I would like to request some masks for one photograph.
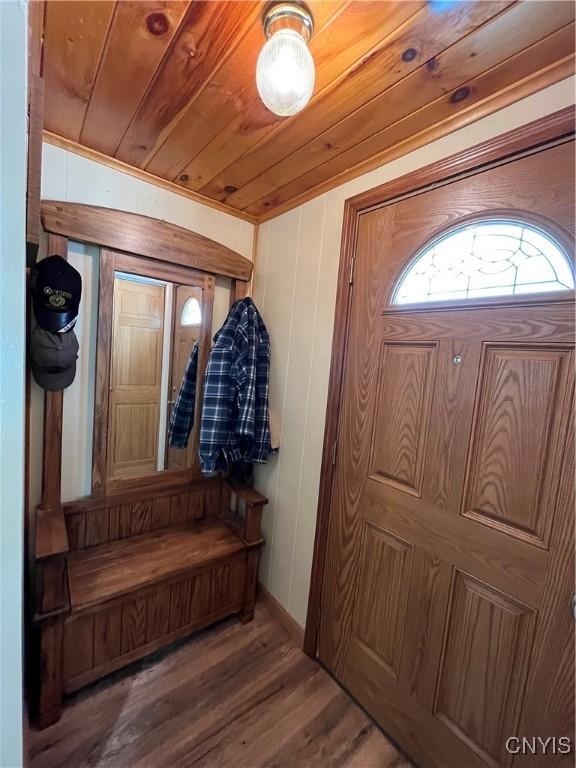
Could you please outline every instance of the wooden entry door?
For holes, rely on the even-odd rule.
[[[571,737],[574,733],[574,625],[571,602],[574,586],[573,425],[574,293],[392,306],[391,295],[410,258],[444,229],[472,216],[516,217],[539,222],[568,247],[573,240],[574,168],[573,143],[567,143],[359,216],[355,269],[345,361],[318,649],[319,658],[418,765],[448,768],[572,764],[573,756],[538,752],[539,757],[514,755],[518,744],[509,737]]]
[[[202,306],[203,290],[200,286],[174,285],[174,306],[173,341],[171,361],[169,411],[167,421],[169,426],[171,413],[178,396],[188,360],[195,343],[199,341],[202,329]],[[184,449],[173,449],[167,446],[167,457],[166,468],[172,470],[182,470],[191,468],[194,463],[194,441],[189,439],[188,446]]]

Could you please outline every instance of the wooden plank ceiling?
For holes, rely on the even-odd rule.
[[[574,4],[568,0],[449,2],[316,0],[310,3],[316,30],[310,45],[316,65],[316,85],[312,100],[302,112],[288,119],[271,114],[259,100],[255,82],[256,59],[264,41],[261,19],[263,2],[177,0],[138,2],[103,0],[47,0],[43,73],[46,81],[45,124],[48,141],[68,140],[153,176],[254,220],[266,219],[319,193],[571,74],[574,68]]]

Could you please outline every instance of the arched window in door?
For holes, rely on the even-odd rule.
[[[492,219],[464,224],[436,238],[419,251],[402,273],[393,294],[392,305],[550,292],[574,290],[574,271],[568,255],[563,248],[550,234],[532,224],[518,220]]]
[[[198,299],[194,297],[189,297],[186,301],[183,307],[180,320],[180,326],[187,326],[200,325],[201,321],[201,308]]]

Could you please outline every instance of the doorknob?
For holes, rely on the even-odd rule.
[[[572,611],[574,619],[576,619],[576,593],[574,593],[572,597]]]

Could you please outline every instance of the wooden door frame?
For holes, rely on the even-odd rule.
[[[303,651],[312,658],[316,658],[321,610],[321,603],[336,458],[343,377],[350,317],[355,253],[360,215],[394,203],[404,197],[416,195],[520,158],[574,138],[575,122],[574,107],[569,107],[460,152],[348,199],[345,204],[341,244],[330,371],[317,512],[317,520]]]

